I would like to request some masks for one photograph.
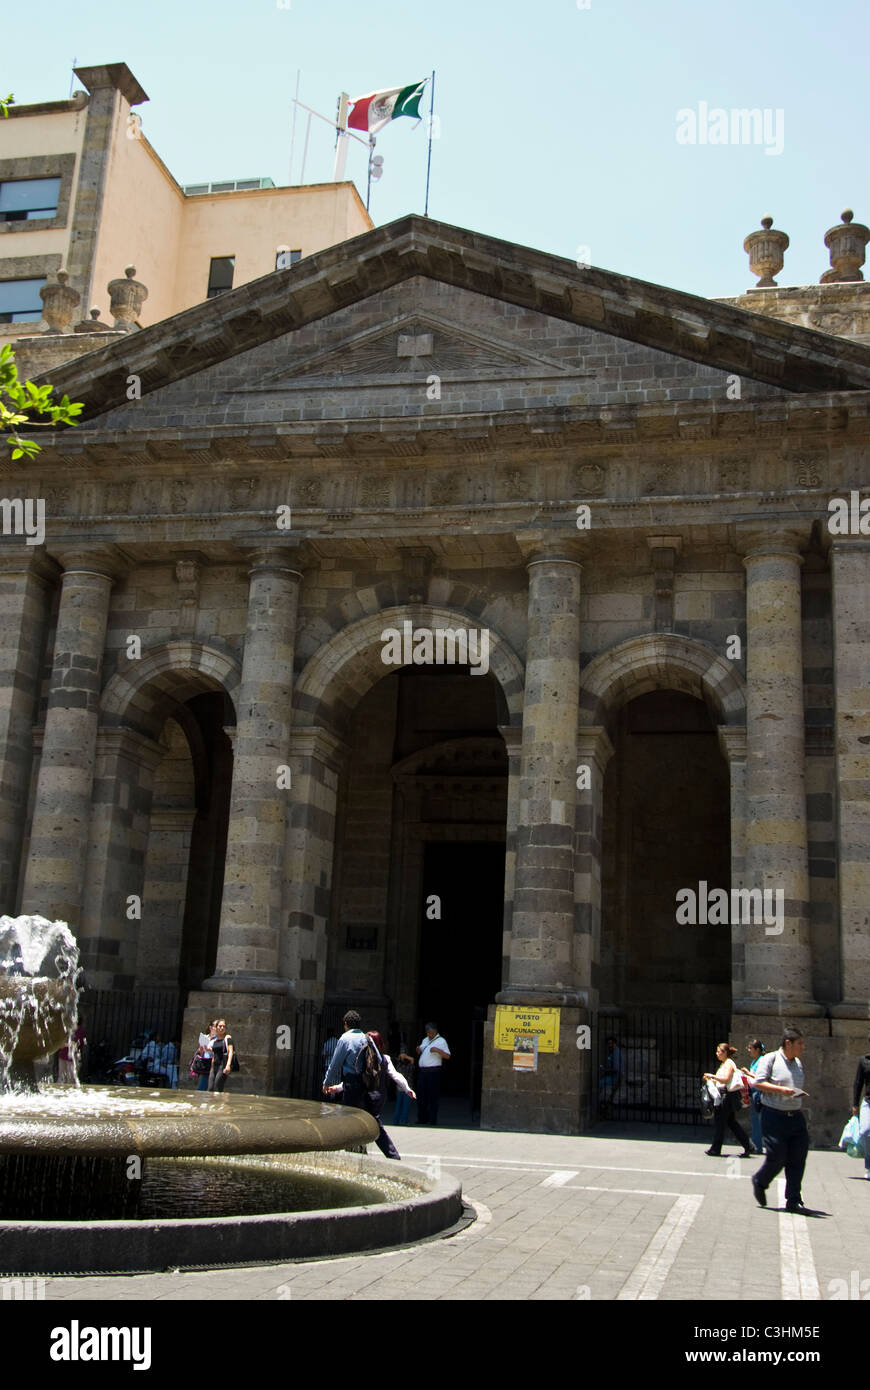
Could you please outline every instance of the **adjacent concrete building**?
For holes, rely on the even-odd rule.
[[[603,1033],[636,1008],[672,1017],[719,1009],[738,1043],[796,1020],[807,1034],[818,1138],[842,1123],[854,1053],[865,1050],[870,982],[870,537],[859,525],[832,533],[829,500],[842,496],[859,516],[870,456],[870,287],[855,278],[808,289],[760,288],[732,302],[712,302],[412,216],[77,356],[71,333],[19,344],[23,365],[51,363],[54,386],[87,405],[82,425],[47,437],[35,462],[5,469],[9,497],[45,499],[45,543],[3,537],[2,907],[68,919],[77,933],[91,987],[180,986],[189,993],[186,1043],[206,1013],[225,1012],[245,1059],[244,1085],[282,1088],[290,1056],[275,1041],[306,1003],[357,1001],[373,1025],[401,1024],[408,1039],[434,1013],[456,1049],[456,1065],[474,1069],[474,1014],[489,1015],[481,1045],[483,1124],[576,1133],[598,1091],[582,1029]],[[522,1073],[493,1041],[496,1007],[557,1010],[559,1046]],[[770,895],[765,918],[719,920],[700,903],[731,889]],[[697,920],[676,911],[690,889]]]
[[[181,188],[146,138],[138,108],[149,99],[126,63],[75,68],[82,87],[67,100],[10,106],[8,119],[0,120],[0,343],[21,334],[20,324],[41,319],[40,290],[62,266],[69,275],[69,288],[78,294],[83,323],[92,304],[104,318],[109,302],[106,285],[132,264],[149,291],[138,307],[137,325],[148,326],[274,270],[279,247],[290,263],[367,230],[373,225],[352,182],[276,187],[270,178],[255,177]]]

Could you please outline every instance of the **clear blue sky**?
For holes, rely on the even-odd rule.
[[[301,100],[330,116],[342,88],[352,96],[416,81],[435,68],[440,137],[434,141],[430,214],[435,218],[574,259],[579,245],[590,246],[592,264],[707,296],[737,294],[753,283],[741,242],[767,212],[792,239],[779,284],[814,284],[829,264],[822,235],[850,205],[857,221],[870,221],[867,150],[870,7],[865,0],[668,0],[564,0],[382,0],[366,6],[352,0],[241,0],[147,0],[141,4],[40,0],[31,37],[3,55],[0,85],[23,103],[67,96],[73,58],[81,65],[125,60],[151,98],[141,111],[144,131],[180,183],[269,174],[279,184],[290,181],[291,97],[301,68]],[[386,173],[373,190],[372,215],[377,225],[424,207],[426,128],[401,118],[378,136]],[[703,103],[712,108],[782,111],[783,153],[766,155],[764,145],[678,144],[677,112]],[[305,182],[332,177],[332,133],[314,122]],[[365,196],[366,152],[354,146],[347,170]],[[299,119],[292,181],[299,181],[304,120]]]

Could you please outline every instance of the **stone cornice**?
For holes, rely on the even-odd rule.
[[[144,394],[225,361],[419,275],[621,338],[790,391],[808,392],[870,389],[870,347],[603,270],[578,267],[571,261],[412,214],[306,258],[288,270],[275,272],[140,331],[52,372],[55,391],[86,402],[84,418],[91,418],[125,402],[127,375],[139,375]]]
[[[77,429],[49,432],[39,438],[44,462],[59,462],[69,470],[118,469],[120,463],[149,472],[159,465],[182,465],[185,471],[213,470],[224,464],[285,464],[298,460],[355,460],[370,465],[445,455],[452,457],[498,452],[507,457],[521,450],[545,462],[591,447],[597,454],[651,442],[664,447],[678,441],[684,448],[739,447],[741,441],[769,443],[811,433],[829,444],[844,440],[847,432],[870,433],[870,390],[769,400],[669,402],[645,405],[566,407],[414,417],[388,417],[204,429],[122,430]],[[88,386],[68,385],[71,398],[80,399]],[[52,373],[52,382],[73,365],[69,363]],[[22,470],[7,462],[3,470],[8,475]]]

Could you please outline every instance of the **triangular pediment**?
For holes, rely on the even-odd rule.
[[[413,280],[425,280],[563,323],[569,336],[577,329],[588,330],[768,387],[786,394],[870,389],[870,347],[603,270],[413,215],[305,258],[289,269],[278,271],[54,369],[49,376],[57,392],[85,402],[83,422],[127,405],[127,377],[136,374],[143,397],[276,342]],[[513,372],[514,377],[540,370],[563,376],[586,369],[582,359],[559,369],[543,346],[543,364],[486,332],[484,344],[454,330],[430,329],[460,373],[478,353],[474,371]],[[335,340],[305,362],[305,344],[299,340],[291,360],[276,368],[290,391],[294,381],[316,382],[316,371],[335,373]],[[382,319],[367,341],[360,340],[352,350],[361,371],[392,373],[391,332]],[[224,372],[224,394],[246,385]],[[417,337],[411,317],[405,331]]]
[[[435,374],[444,382],[513,380],[520,376],[527,380],[538,380],[589,377],[595,373],[498,339],[491,333],[483,335],[435,313],[416,310],[392,317],[389,322],[361,332],[342,336],[326,349],[296,355],[291,366],[284,365],[263,375],[256,383],[235,388],[240,393],[268,393],[342,385],[390,386],[414,373]]]

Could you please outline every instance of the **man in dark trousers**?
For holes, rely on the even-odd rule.
[[[440,1036],[437,1025],[429,1021],[426,1025],[426,1035],[416,1050],[418,1061],[418,1082],[417,1086],[418,1124],[437,1126],[442,1062],[450,1058],[450,1051],[446,1040]]]
[[[335,1048],[323,1081],[323,1094],[328,1095],[330,1086],[342,1084],[342,1102],[347,1105],[366,1110],[366,1091],[361,1073],[363,1062],[359,1055],[368,1046],[368,1037],[361,1027],[361,1016],[354,1010],[348,1010],[343,1019],[344,1031]]]
[[[809,1145],[808,1131],[802,1107],[805,1096],[803,1067],[800,1059],[803,1049],[803,1035],[797,1028],[786,1028],[783,1034],[781,1049],[761,1056],[753,1078],[753,1087],[762,1093],[762,1127],[765,1161],[752,1180],[754,1194],[759,1206],[766,1206],[766,1189],[784,1167],[786,1176],[786,1211],[802,1214],[807,1211],[802,1199],[801,1186]]]

